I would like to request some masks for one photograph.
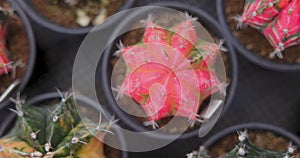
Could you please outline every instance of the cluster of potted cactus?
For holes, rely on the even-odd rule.
[[[119,9],[127,8],[133,4],[133,0],[90,0],[49,0],[45,1],[33,0],[28,1],[18,0],[8,0],[11,4],[4,2],[0,2],[0,89],[4,82],[5,78],[12,79],[9,85],[0,90],[0,110],[4,109],[10,111],[7,115],[16,116],[16,121],[12,119],[0,120],[0,154],[1,158],[19,157],[42,158],[76,157],[81,158],[110,158],[121,157],[128,158],[125,151],[113,150],[118,154],[110,154],[105,150],[109,144],[105,144],[104,139],[110,139],[109,135],[117,136],[120,142],[121,149],[126,149],[123,143],[122,132],[127,134],[130,145],[130,152],[136,144],[130,141],[142,142],[137,150],[143,151],[143,142],[150,139],[170,142],[178,138],[183,141],[198,136],[204,136],[211,130],[222,113],[222,107],[227,110],[232,100],[237,83],[237,63],[231,37],[219,24],[216,20],[207,13],[196,7],[177,2],[153,3],[150,8],[145,7],[136,12],[129,14],[120,22],[116,19],[111,23],[104,20]],[[26,102],[20,98],[20,93],[28,81],[32,71],[35,47],[31,27],[19,5],[24,10],[34,24],[34,30],[40,47],[46,51],[60,43],[68,47],[71,38],[85,35],[92,29],[92,25],[99,25],[99,28],[107,28],[112,25],[118,25],[118,29],[110,33],[112,40],[108,38],[111,43],[105,49],[101,57],[95,77],[100,86],[96,83],[100,104],[91,105],[91,100],[83,102],[93,109],[80,109],[76,104],[77,100],[72,94],[59,92],[53,97],[43,96],[33,101]],[[229,128],[207,139],[198,150],[187,154],[186,158],[211,158],[215,157],[230,158],[298,158],[300,139],[287,131],[270,125],[248,124]],[[264,36],[271,46],[270,58],[284,58],[285,50],[291,47],[299,47],[300,41],[300,0],[246,0],[237,2],[242,4],[243,8],[240,16],[229,17],[234,19],[238,29],[243,30],[248,26],[260,32]],[[28,40],[28,50],[17,50],[30,54],[24,61],[13,56],[10,49],[14,43],[9,41],[10,24],[8,19],[12,17],[18,17],[23,24]],[[247,129],[255,135],[262,131],[274,133],[275,137],[285,142],[280,151],[256,144],[246,130],[241,129]],[[42,3],[47,3],[52,8],[63,7],[71,10],[73,24],[69,25],[55,21],[46,15]],[[88,112],[96,112],[101,105],[101,111],[108,112],[107,116],[116,115],[120,122],[114,120],[96,123],[92,119],[80,114],[81,110],[88,116],[95,117]],[[145,115],[142,119],[137,116],[131,116],[123,110],[122,106],[134,111],[138,109],[129,102],[125,102],[125,106],[120,100],[125,96],[135,102]],[[125,71],[121,83],[114,88],[113,71]],[[167,16],[158,11],[160,7],[170,8],[180,13]],[[125,33],[120,30],[129,26],[133,26],[140,22],[144,26],[140,28],[130,30]],[[134,43],[129,45],[125,41],[130,33],[137,35]],[[173,119],[182,119],[186,122],[175,123],[176,128],[165,126]],[[221,139],[235,135],[229,145],[234,147],[228,150],[228,139],[224,145]],[[123,70],[114,67],[116,59],[124,61]],[[215,144],[221,144],[222,154],[218,155],[213,151]],[[109,11],[108,5],[114,3],[119,4],[113,12]],[[101,36],[105,36],[106,29],[100,29]],[[146,140],[136,140],[140,135],[144,136]],[[154,15],[147,13],[148,18],[141,13],[149,11]],[[25,73],[18,73],[18,69],[23,69]],[[49,39],[42,39],[49,33]],[[120,133],[123,127],[127,129]],[[134,130],[128,132],[128,127]],[[238,130],[238,135],[233,134]],[[160,18],[164,19],[161,24]]]

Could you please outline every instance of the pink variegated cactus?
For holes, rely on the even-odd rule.
[[[275,50],[270,54],[272,57],[276,55],[281,58],[283,58],[283,56],[281,52],[286,48],[291,46],[298,45],[300,44],[300,0],[292,0],[288,5],[286,8],[282,9],[282,10],[278,16],[271,22],[263,32],[264,34]]]
[[[218,79],[216,74],[213,68],[217,55],[220,51],[225,49],[221,44],[219,45],[201,40],[197,34],[193,23],[196,19],[187,15],[187,19],[179,24],[168,29],[153,23],[151,16],[145,21],[146,26],[143,38],[140,43],[127,47],[121,46],[120,50],[115,53],[122,56],[127,64],[128,71],[127,75],[118,92],[129,96],[142,106],[146,113],[149,120],[145,125],[152,125],[153,129],[158,126],[155,122],[163,118],[171,116],[182,116],[188,118],[192,121],[201,121],[197,114],[201,104],[207,97],[225,87]]]
[[[242,16],[234,17],[238,22],[237,28],[240,28],[244,24],[248,25],[257,29],[261,31],[273,47],[274,51],[269,54],[272,59],[276,54],[280,58],[284,58],[282,53],[286,48],[300,44],[300,0],[245,0],[244,10]]]
[[[245,0],[244,11],[242,15],[241,16],[237,16],[236,18],[239,22],[237,27],[240,28],[244,24],[246,24],[258,29],[262,29],[266,27],[274,18],[274,17],[278,15],[281,9],[285,7],[289,2],[291,0]]]

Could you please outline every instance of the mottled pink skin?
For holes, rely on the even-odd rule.
[[[7,23],[5,22],[1,25],[0,32],[0,76],[6,73],[7,71],[8,73],[11,69],[10,67],[6,67],[6,68],[5,70],[4,65],[9,63],[10,62],[7,56],[7,51],[6,44],[7,28]]]
[[[197,44],[196,48],[202,50],[209,53],[203,54],[203,58],[201,62],[199,62],[200,66],[200,67],[204,68],[208,68],[214,65],[217,57],[220,52],[220,46],[214,43],[204,42],[199,42],[201,43]]]
[[[198,37],[191,20],[187,20],[179,24],[170,30],[175,34],[171,37],[171,46],[179,51],[185,56],[187,56],[191,50],[195,45],[198,39]]]
[[[189,118],[196,119],[196,114],[198,111],[202,101],[210,95],[218,90],[215,87],[220,84],[217,78],[215,72],[209,70],[208,64],[206,64],[206,68],[200,68],[195,69],[187,58],[191,51],[199,39],[191,21],[187,20],[175,26],[169,31],[148,21],[146,23],[146,27],[142,43],[122,49],[121,53],[129,69],[129,71],[120,89],[120,93],[127,94],[140,104],[145,111],[149,120],[152,121],[156,121],[169,116],[181,116]],[[217,47],[212,43],[210,48],[209,43],[205,43],[208,45],[203,46],[203,49],[213,48],[212,58],[206,58],[205,62],[211,64],[213,64],[216,56],[214,53],[220,51],[213,50]]]
[[[279,0],[281,1],[275,0],[256,0],[253,2],[249,2],[253,0],[246,0],[243,13],[240,20],[244,23],[255,28],[260,29],[264,28],[265,27],[279,14],[280,10],[280,9],[284,8],[287,4],[287,0]],[[269,5],[272,3],[274,5]]]
[[[155,42],[161,43],[164,44],[168,44],[168,31],[159,26],[158,26],[151,21],[148,20],[146,23],[146,26],[144,34],[144,43]]]
[[[300,26],[300,0],[291,0],[291,1],[288,5],[288,6],[283,9],[282,10],[276,19],[271,23],[268,26],[263,32],[264,34],[275,50],[283,51],[285,48],[299,44]]]

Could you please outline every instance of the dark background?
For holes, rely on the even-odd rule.
[[[176,141],[169,145],[159,150],[143,153],[130,153],[130,157],[134,158],[173,157],[185,157],[185,154],[197,149],[201,143],[211,135],[229,126],[241,123],[250,122],[259,122],[268,123],[280,126],[296,134],[300,131],[299,120],[300,108],[298,107],[300,104],[300,73],[283,73],[266,70],[248,62],[246,59],[238,55],[239,77],[237,90],[232,104],[227,112],[221,118],[210,134],[204,138],[194,138],[180,141]],[[24,94],[29,97],[46,92],[53,91],[57,88],[64,90],[69,90],[71,86],[72,67],[78,47],[81,43],[81,39],[75,39],[71,41],[72,45],[57,45],[55,51],[39,49],[37,53],[37,62],[33,76]],[[186,0],[185,3],[190,3],[204,9],[217,19],[215,0]],[[135,6],[141,6],[150,2],[157,2],[153,0],[137,0]],[[5,120],[5,115],[1,114],[0,118]]]

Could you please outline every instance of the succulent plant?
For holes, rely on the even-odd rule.
[[[272,57],[276,55],[280,58],[284,58],[283,57],[281,52],[286,48],[291,46],[298,45],[300,44],[300,0],[291,0],[291,2],[283,9],[281,11],[277,17],[271,22],[263,32],[266,37],[274,48],[276,50],[270,54],[271,56]]]
[[[282,8],[286,7],[290,0],[245,0],[243,15],[235,17],[238,22],[239,22],[237,27],[240,28],[244,24],[246,24],[258,29],[262,29],[266,27],[274,18],[276,16],[277,16]]]
[[[220,50],[227,51],[221,44],[211,43],[200,39],[193,23],[197,19],[186,14],[186,19],[182,22],[170,28],[165,28],[153,22],[153,18],[150,14],[148,19],[144,20],[146,26],[142,40],[137,44],[125,47],[120,42],[119,49],[115,54],[123,57],[126,63],[128,72],[121,86],[118,90],[119,95],[124,94],[128,95],[135,101],[140,104],[146,113],[149,121],[144,123],[145,126],[152,125],[153,128],[158,128],[156,121],[169,116],[181,116],[189,118],[192,126],[195,121],[202,121],[200,116],[197,113],[202,102],[213,93],[219,91],[225,92],[226,84],[220,83],[214,69],[214,63]]]
[[[280,58],[284,58],[282,53],[286,48],[300,44],[300,0],[245,0],[243,15],[234,17],[238,22],[237,28],[241,28],[245,24],[255,28],[262,32],[274,49],[274,51],[269,53],[272,59],[276,54]]]
[[[292,143],[290,143],[288,149],[284,152],[273,151],[259,147],[253,144],[248,138],[247,130],[240,132],[238,132],[238,137],[239,143],[232,150],[225,154],[219,157],[222,158],[291,158],[295,156],[296,147],[292,146]],[[187,154],[187,158],[210,158],[209,153],[205,147],[201,146],[199,150],[200,151],[195,151],[191,153]]]
[[[46,158],[76,157],[85,158],[95,157],[104,158],[103,143],[99,139],[103,138],[111,126],[111,122],[107,123],[101,123],[97,125],[86,119],[84,124],[79,115],[74,104],[74,100],[71,95],[65,94],[67,95],[62,95],[60,102],[54,105],[42,107],[27,105],[18,97],[16,100],[12,99],[16,105],[16,109],[10,109],[17,114],[18,118],[15,126],[8,135],[1,139],[0,140],[0,157],[9,158],[19,157]],[[97,139],[90,131],[98,133]]]
[[[8,73],[11,69],[10,65],[10,61],[8,57],[7,58],[8,53],[6,45],[7,27],[7,23],[6,18],[7,20],[7,14],[8,14],[5,8],[1,8],[3,9],[0,9],[0,76],[4,74],[8,74]]]

